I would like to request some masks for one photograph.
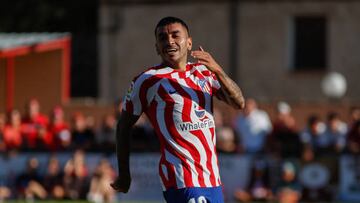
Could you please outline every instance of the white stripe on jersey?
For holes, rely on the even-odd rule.
[[[193,176],[198,177],[198,173],[197,172],[194,164],[194,160],[188,150],[182,147],[175,142],[168,131],[167,127],[165,123],[164,108],[165,110],[165,102],[159,102],[157,109],[156,115],[159,126],[159,128],[162,134],[165,138],[164,140],[169,143],[170,147],[171,147],[178,152],[186,157],[186,161],[189,165],[191,169],[192,175],[194,172]],[[197,178],[193,178],[192,180],[193,184],[195,187],[199,187],[200,185]],[[157,98],[161,99],[160,97]],[[178,187],[180,188],[179,184]]]
[[[133,89],[130,96],[133,104],[133,110],[132,114],[140,116],[143,111],[140,99],[140,90],[141,86],[145,80],[149,78],[155,74],[155,70],[151,69],[147,71],[140,75],[140,77],[135,80],[133,85]],[[123,108],[126,112],[126,105],[123,105]],[[127,96],[126,98],[125,96],[125,102],[123,103],[126,103]]]
[[[184,179],[184,174],[183,167],[181,163],[181,160],[176,157],[170,153],[165,149],[165,156],[166,160],[167,160],[174,166],[175,170],[175,174],[177,186],[179,188],[184,188],[186,187]]]
[[[157,91],[159,87],[159,83],[160,84],[158,81],[157,83],[150,87],[147,92],[146,97],[148,106],[149,104],[150,106],[150,104],[154,98],[155,96],[156,98]]]
[[[210,180],[210,172],[208,168],[207,167],[207,154],[200,140],[195,136],[189,132],[185,131],[180,133],[184,135],[183,138],[187,140],[188,142],[193,143],[197,151],[199,152],[200,156],[200,163],[203,168],[203,173],[205,184],[208,187],[212,187]],[[182,88],[191,96],[192,100],[191,113],[190,117],[192,121],[196,121],[198,119],[194,112],[195,112],[194,108],[194,104],[199,105],[199,100],[196,94],[193,89],[189,88]],[[174,108],[178,109],[183,109],[184,103],[183,98],[179,95],[171,95],[171,97],[175,100],[179,100],[181,101],[175,104],[176,105],[180,106]],[[182,79],[177,79],[178,83],[182,86],[186,87],[188,86],[184,80]]]
[[[212,135],[210,130],[205,128],[203,132],[206,139],[208,145],[211,151],[212,156],[211,159],[213,170],[214,175],[215,173],[216,184],[218,185],[220,184],[219,179],[220,179],[219,174],[219,169],[218,167],[216,154],[214,150],[214,149],[216,142],[216,133],[214,129],[214,135],[212,140]],[[212,102],[210,94],[204,93],[205,101],[205,109],[207,113],[210,112],[211,112],[211,102]],[[189,77],[193,82],[193,83],[197,85],[197,79],[194,78],[193,75]],[[194,115],[194,111],[190,111],[192,112],[191,118],[195,117]],[[212,114],[206,116],[213,118]]]
[[[163,175],[164,175],[166,180],[168,181],[169,179],[168,172],[166,167],[165,164],[161,164],[161,169],[163,173]]]
[[[200,187],[200,176],[204,178],[204,186],[201,180],[201,186],[210,187],[214,187],[221,184],[220,180],[217,156],[214,149],[216,140],[215,131],[213,136],[209,125],[201,128],[195,127],[183,128],[183,126],[199,126],[201,122],[213,122],[212,109],[212,100],[211,89],[216,89],[220,88],[220,84],[204,65],[195,65],[191,64],[191,69],[181,73],[169,67],[156,67],[152,68],[138,76],[134,82],[134,91],[125,102],[124,108],[132,106],[134,116],[146,112],[156,128],[159,137],[165,146],[162,147],[163,155],[166,166],[161,163],[159,170],[160,170],[163,188],[172,187],[182,188],[191,186]],[[170,84],[169,80],[176,80],[179,85],[192,99],[188,101],[181,92],[177,92],[178,85],[176,83],[176,89]],[[204,107],[206,119],[203,117],[200,118],[198,114],[200,99],[202,103],[204,98]],[[165,115],[165,109],[169,105],[174,105],[172,115]],[[166,90],[165,96],[160,94],[160,87]],[[201,92],[192,88],[193,85],[200,87]],[[194,151],[200,157],[195,160],[193,156]],[[175,180],[169,180],[174,172]],[[157,105],[149,106],[155,100]],[[187,114],[191,115],[184,115],[183,110],[186,109]],[[191,105],[184,108],[185,102],[189,102],[185,105]],[[156,107],[156,109],[149,109],[149,107]],[[185,145],[178,143],[185,141]],[[168,98],[175,101],[173,104]],[[183,121],[184,117],[190,120]],[[194,75],[195,70],[199,72]],[[150,82],[148,78],[153,77]],[[142,105],[147,103],[147,107]],[[145,83],[146,88],[142,87]],[[175,132],[175,135],[171,134]],[[146,99],[143,101],[139,100]]]

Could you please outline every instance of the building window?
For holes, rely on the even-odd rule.
[[[294,18],[294,32],[293,61],[293,66],[295,70],[326,70],[327,54],[327,39],[326,26],[327,22],[325,16],[299,16]]]

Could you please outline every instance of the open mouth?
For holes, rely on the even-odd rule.
[[[163,51],[168,54],[173,54],[177,52],[179,50],[175,48],[167,48]]]

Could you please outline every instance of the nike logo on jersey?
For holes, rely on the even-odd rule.
[[[169,90],[169,94],[173,94],[176,93],[176,90]]]

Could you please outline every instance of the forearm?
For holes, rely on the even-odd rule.
[[[224,100],[225,102],[238,109],[243,109],[245,106],[245,102],[242,91],[241,90],[239,86],[221,69],[223,68],[219,68],[214,72],[218,79],[221,85],[220,94],[221,94],[220,98]]]
[[[122,127],[121,126],[120,122],[118,122],[116,133],[116,150],[118,165],[119,174],[123,174],[125,171],[128,172],[129,172],[129,165],[130,147],[131,143],[130,142],[130,130],[123,129],[119,129]]]
[[[130,136],[132,127],[135,123],[137,119],[136,117],[132,117],[130,116],[125,112],[123,112],[120,116],[120,117],[117,123],[116,132],[116,151],[118,164],[119,174],[129,173],[129,160],[131,144]]]

